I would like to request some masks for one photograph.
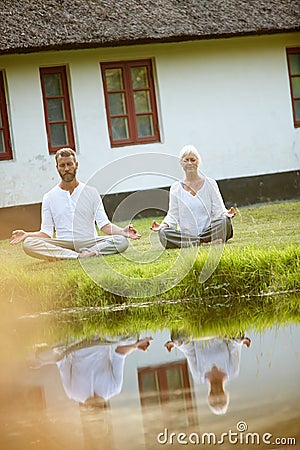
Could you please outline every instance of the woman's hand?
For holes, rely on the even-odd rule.
[[[228,217],[231,218],[235,217],[236,213],[235,209],[232,207],[224,214]]]
[[[165,343],[164,346],[169,353],[170,353],[175,346],[176,346],[174,342],[173,341],[169,341]]]
[[[160,226],[162,226],[155,220],[153,220],[152,224],[150,229],[153,231],[158,231],[160,230]]]
[[[155,220],[153,220],[152,225],[150,229],[153,231],[158,231],[164,228],[168,227],[168,225],[167,224],[163,222],[160,224]]]

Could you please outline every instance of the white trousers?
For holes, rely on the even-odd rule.
[[[65,240],[53,238],[49,238],[29,237],[24,240],[23,245],[23,250],[28,255],[40,259],[46,260],[69,259],[77,259],[80,252],[84,250],[93,251],[97,250],[100,254],[105,255],[119,253],[123,252],[127,249],[129,244],[128,239],[123,236],[117,235],[111,235],[107,236],[98,236],[95,238],[75,241],[71,240]]]

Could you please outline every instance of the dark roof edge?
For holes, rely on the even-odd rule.
[[[83,49],[106,48],[152,44],[156,44],[169,43],[210,40],[216,39],[215,40],[241,37],[270,35],[281,34],[288,34],[300,31],[300,25],[297,27],[279,30],[266,30],[243,32],[217,34],[213,34],[198,36],[183,36],[164,38],[156,38],[158,39],[149,38],[133,40],[126,40],[101,43],[102,42],[79,43],[68,43],[60,45],[51,45],[23,48],[25,47],[17,47],[13,49],[0,50],[0,56],[19,54],[25,54],[54,51],[75,50]]]

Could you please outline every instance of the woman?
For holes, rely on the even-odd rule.
[[[154,220],[151,229],[159,232],[159,237],[162,244],[165,248],[175,248],[186,247],[192,245],[200,245],[207,244],[211,242],[225,242],[233,236],[231,220],[236,214],[234,208],[226,209],[216,181],[204,175],[198,171],[201,162],[201,158],[195,147],[191,145],[187,145],[181,150],[179,158],[182,167],[185,173],[184,180],[173,183],[170,190],[169,210],[161,225]]]

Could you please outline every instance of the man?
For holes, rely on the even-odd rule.
[[[69,398],[81,403],[92,404],[101,404],[101,400],[106,402],[112,397],[120,393],[123,385],[123,376],[125,360],[127,356],[137,350],[147,352],[153,337],[147,337],[135,339],[129,338],[125,339],[119,338],[116,343],[104,342],[97,334],[90,339],[85,339],[69,346],[47,347],[35,353],[34,357],[27,358],[27,362],[28,366],[33,369],[38,369],[45,365],[56,364],[59,370],[64,389]]]
[[[78,164],[74,150],[67,148],[62,148],[55,154],[56,168],[61,178],[60,183],[44,195],[42,205],[42,222],[40,231],[28,232],[21,230],[14,230],[10,244],[14,245],[22,242],[25,253],[33,257],[48,260],[85,258],[89,257],[124,252],[128,247],[128,238],[135,239],[141,238],[131,224],[122,229],[111,223],[107,216],[100,196],[95,188],[88,186],[77,180],[76,175]],[[95,221],[100,230],[110,237],[98,235],[95,226]],[[55,239],[53,236],[55,231]]]

